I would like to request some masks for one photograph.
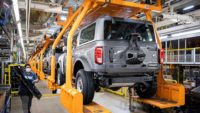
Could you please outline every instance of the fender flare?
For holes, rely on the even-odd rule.
[[[85,57],[81,57],[76,60],[75,61],[73,68],[73,72],[77,71],[76,70],[76,65],[79,63],[81,63],[85,71],[92,71],[91,68],[91,66],[87,59]]]

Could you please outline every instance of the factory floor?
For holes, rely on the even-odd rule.
[[[33,98],[31,110],[31,113],[67,113],[67,112],[60,103],[60,99],[59,95],[48,95],[52,92],[48,90],[47,85],[45,81],[40,81],[37,85],[38,89],[44,94],[40,101],[35,98]],[[105,107],[111,111],[113,113],[131,113],[129,110],[129,104],[128,99],[106,92],[99,92],[95,94],[94,101],[99,104]],[[12,108],[11,109],[11,113],[23,113],[21,103],[20,97],[16,96],[12,98],[11,104]],[[136,109],[134,113],[146,113],[139,110],[138,110]],[[140,107],[139,103],[138,105],[137,103],[136,106]]]

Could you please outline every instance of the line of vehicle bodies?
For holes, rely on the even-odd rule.
[[[137,19],[136,15],[139,13],[144,13],[146,17],[146,21],[149,21],[154,26],[155,40],[159,49],[161,50],[162,46],[151,17],[151,12],[154,11],[160,12],[162,8],[161,5],[161,0],[156,0],[157,4],[155,5],[151,5],[143,3],[136,3],[128,1],[122,0],[102,1],[104,0],[84,0],[82,4],[74,13],[70,12],[66,21],[67,22],[61,23],[63,27],[61,31],[58,35],[54,42],[53,47],[52,45],[53,54],[51,58],[51,74],[48,78],[48,84],[50,89],[54,90],[58,88],[58,83],[57,85],[55,80],[56,76],[55,71],[56,65],[55,50],[56,46],[66,31],[68,31],[67,44],[67,52],[66,61],[65,84],[61,86],[61,102],[66,109],[71,113],[83,113],[85,107],[83,107],[84,98],[82,94],[73,87],[72,83],[74,64],[72,60],[72,43],[74,35],[79,27],[84,26],[92,22],[103,15],[114,17],[125,18],[132,18]],[[156,93],[156,97],[152,99],[150,98],[151,101],[147,101],[146,99],[141,99],[141,101],[147,104],[154,105],[158,107],[161,104],[156,103],[157,99],[163,98],[167,100],[166,102],[172,101],[176,103],[172,105],[163,107],[160,106],[162,108],[180,106],[184,104],[184,89],[182,85],[172,84],[167,83],[162,79],[163,73],[163,68],[162,64],[161,64],[157,79],[158,89]],[[36,60],[35,55],[32,58],[32,60]],[[101,53],[99,48],[97,54]],[[36,61],[32,61],[34,65]],[[93,106],[91,104],[86,106]],[[37,70],[33,69],[37,72]]]

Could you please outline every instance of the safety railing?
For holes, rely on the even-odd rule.
[[[165,58],[164,63],[167,64],[200,64],[200,49],[198,46],[197,48],[193,48],[177,49],[165,49]]]

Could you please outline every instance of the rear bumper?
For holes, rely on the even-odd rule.
[[[97,73],[101,75],[118,76],[124,76],[128,75],[132,76],[137,75],[143,75],[147,73],[153,73],[158,72],[160,68],[160,64],[156,63],[148,63],[144,65],[145,64],[133,65],[128,65],[116,64],[118,65],[114,64],[108,64],[104,63],[106,64],[98,65],[97,64],[92,66],[91,67],[89,71]]]
[[[117,76],[113,77],[109,76],[105,76],[101,78],[100,85],[103,87],[109,87],[107,88],[114,87],[122,87],[133,86],[134,83],[137,83],[149,81],[153,81],[154,79],[154,77],[149,75],[144,76],[144,75],[142,76]]]
[[[133,67],[134,66],[128,67],[112,67],[112,65],[110,66],[106,66],[108,67],[104,70],[106,71],[94,70],[94,72],[101,72],[102,74],[103,75],[116,76],[120,75],[118,76],[129,75],[131,76],[136,75],[144,75],[146,73],[158,72],[160,68],[160,66],[152,67],[135,67],[137,66]]]

